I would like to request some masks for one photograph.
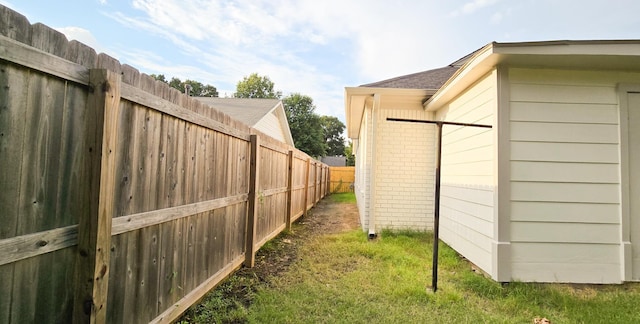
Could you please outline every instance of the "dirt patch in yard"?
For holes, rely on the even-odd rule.
[[[308,215],[301,217],[294,225],[291,232],[285,233],[270,242],[256,254],[256,266],[251,269],[241,269],[239,274],[243,275],[247,273],[264,281],[268,276],[275,275],[287,269],[289,265],[297,259],[299,247],[307,240],[323,235],[343,232],[359,228],[359,216],[356,204],[352,203],[342,203],[334,202],[329,196],[321,201],[307,213]]]
[[[356,204],[352,203],[337,202],[329,196],[323,199],[304,216],[295,223],[291,231],[283,233],[269,242],[258,251],[254,268],[241,268],[228,279],[205,297],[200,305],[193,306],[177,321],[181,323],[195,323],[202,322],[201,313],[211,311],[211,306],[204,306],[208,299],[219,299],[214,304],[219,305],[215,311],[220,313],[229,312],[241,306],[247,307],[251,304],[259,285],[267,283],[271,277],[276,276],[284,272],[298,259],[300,247],[308,241],[323,235],[333,234],[356,229],[360,227],[359,216]],[[223,320],[223,322],[242,323],[242,320]]]

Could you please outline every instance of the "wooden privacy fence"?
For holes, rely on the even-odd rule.
[[[330,167],[330,193],[339,193],[352,192],[354,191],[355,171],[355,167],[351,166],[347,167]]]
[[[62,322],[137,323],[171,321],[242,264],[253,265],[256,250],[302,215],[328,192],[329,170],[327,166],[294,149],[191,99],[131,67],[75,41],[68,42],[63,35],[41,24],[31,25],[24,16],[0,6],[0,202],[0,323]]]

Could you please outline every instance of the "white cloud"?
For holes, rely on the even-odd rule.
[[[100,44],[90,31],[86,29],[79,27],[71,26],[66,27],[54,28],[58,31],[62,33],[66,36],[68,40],[76,40],[89,46],[93,48],[97,53],[106,52],[106,51]]]
[[[348,1],[334,0],[321,1],[311,0],[240,0],[231,2],[221,1],[133,0],[133,7],[139,10],[136,16],[115,13],[110,16],[124,25],[159,35],[171,41],[179,51],[187,55],[211,69],[204,82],[225,88],[233,87],[243,77],[254,72],[269,76],[280,90],[306,94],[314,98],[319,113],[343,116],[343,86],[353,86],[432,68],[452,59],[444,46],[448,41],[437,31],[445,28],[437,12],[439,2],[394,3],[359,0]],[[345,71],[330,72],[336,68],[328,63],[309,63],[309,58],[326,51],[342,59],[342,64],[354,74],[345,76]],[[138,58],[136,62],[143,68],[156,69],[167,65],[157,63],[159,58],[144,60]],[[427,60],[425,53],[443,59],[436,61]],[[183,67],[185,72],[194,73],[194,69]]]
[[[450,16],[456,17],[454,16],[466,15],[471,14],[480,9],[491,6],[496,4],[500,0],[472,0],[472,1],[465,3],[462,7],[455,10],[450,13]]]
[[[497,25],[498,24],[502,23],[505,18],[511,16],[512,11],[511,8],[507,8],[506,10],[502,10],[494,13],[491,17],[490,20],[491,24]]]

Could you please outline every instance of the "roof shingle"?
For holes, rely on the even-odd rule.
[[[359,87],[388,88],[417,89],[439,90],[447,80],[452,77],[454,73],[472,57],[478,50],[477,50],[469,54],[444,67],[406,75],[393,78],[372,83],[362,85]]]

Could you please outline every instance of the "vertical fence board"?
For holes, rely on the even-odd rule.
[[[128,282],[126,256],[127,251],[128,233],[113,236],[111,242],[111,255],[110,259],[111,265],[109,283],[109,292],[107,301],[108,305],[107,314],[107,323],[120,323],[125,322],[126,316],[124,312],[124,308],[125,298],[123,298]]]
[[[87,68],[92,68],[96,65],[97,59],[97,54],[94,49],[82,43],[75,40],[72,40],[69,44],[67,51],[66,58],[68,60],[83,66]]]
[[[28,81],[29,71],[22,69],[17,69],[13,66],[0,61],[0,82],[1,86],[0,108],[0,159],[0,181],[3,185],[4,192],[0,197],[0,205],[3,209],[2,224],[0,228],[0,240],[15,236],[18,219],[20,183],[22,163],[24,134],[29,82]],[[1,281],[0,285],[7,284],[9,281]],[[2,312],[0,307],[0,313],[9,314]],[[0,297],[1,301],[5,297]]]
[[[305,174],[304,187],[304,195],[303,214],[307,215],[306,214],[308,207],[309,186],[310,166],[311,160],[309,157],[306,162]]]
[[[144,202],[142,211],[154,210],[158,209],[158,203],[157,196],[154,192],[155,188],[159,187],[160,174],[158,169],[160,162],[161,138],[162,138],[161,133],[162,118],[161,114],[150,109],[146,109],[145,118],[145,127],[147,134],[145,148],[145,152],[143,152],[145,169],[144,178],[144,183],[143,192],[140,193],[143,197]]]
[[[0,202],[3,212],[0,218],[2,222],[0,229],[0,240],[16,236],[19,217],[22,163],[25,122],[29,84],[29,71],[25,69],[20,69],[0,61],[0,93],[0,149],[0,181],[3,185],[4,192],[0,197]],[[0,294],[0,322],[11,323],[14,303],[28,303],[13,292],[13,288],[15,281],[14,274],[15,262],[0,266],[0,291],[5,292]],[[4,24],[9,22],[4,20],[7,12],[1,11]],[[13,318],[19,318],[20,314],[14,314]],[[1,28],[12,28],[3,24]]]
[[[135,175],[132,164],[133,157],[132,156],[134,148],[131,142],[133,131],[133,114],[134,110],[130,107],[132,104],[128,102],[124,102],[120,105],[124,106],[119,111],[118,121],[119,127],[119,132],[117,150],[118,166],[116,170],[116,178],[118,184],[115,189],[115,194],[117,198],[117,203],[115,217],[131,214],[132,209],[131,204],[131,200],[133,199],[132,186],[133,179]]]
[[[25,44],[29,44],[31,37],[31,26],[29,22],[26,17],[4,6],[0,6],[0,34]]]
[[[64,84],[59,81],[43,75],[32,73],[29,84],[29,100],[26,113],[26,125],[23,145],[24,149],[23,154],[20,187],[20,204],[18,228],[18,235],[27,234],[50,229],[55,227],[51,220],[55,212],[55,196],[59,158],[62,111],[64,100]]]
[[[143,248],[138,236],[138,232],[129,232],[129,233],[122,234],[127,236],[127,242],[125,258],[122,262],[126,264],[126,282],[123,290],[118,291],[118,295],[122,296],[123,300],[123,315],[126,320],[131,320],[133,318],[136,311],[136,304],[135,302],[139,284],[139,275],[138,264],[135,263],[139,258],[138,256]]]
[[[255,265],[255,257],[256,229],[257,203],[258,205],[258,180],[260,176],[258,172],[259,168],[258,164],[260,160],[259,151],[260,153],[260,145],[258,135],[251,135],[250,141],[251,145],[250,161],[249,190],[246,227],[246,232],[245,259],[245,266],[252,267]]]
[[[37,73],[29,73],[28,98],[26,110],[26,122],[22,146],[23,150],[20,170],[19,195],[16,228],[16,235],[32,233],[55,228],[57,187],[59,164],[60,137],[62,125],[62,109],[64,105],[64,83],[59,80]],[[38,311],[38,296],[47,292],[39,287],[49,288],[54,275],[50,273],[47,265],[43,264],[44,258],[30,258],[14,264],[13,284],[12,321],[38,321],[43,319],[36,316],[42,316]]]

